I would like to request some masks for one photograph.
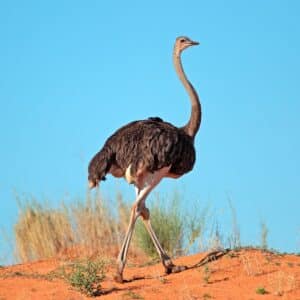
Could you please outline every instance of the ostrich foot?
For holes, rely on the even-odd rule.
[[[113,278],[115,282],[120,283],[124,283],[123,276],[123,275],[117,272]]]

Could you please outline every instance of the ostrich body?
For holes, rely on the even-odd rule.
[[[183,50],[199,43],[182,36],[177,38],[175,43],[173,55],[174,65],[179,78],[190,96],[191,106],[191,115],[188,123],[184,126],[179,128],[157,117],[132,122],[124,126],[115,132],[105,143],[102,149],[94,156],[89,165],[89,184],[90,188],[98,186],[100,180],[105,180],[105,176],[109,173],[116,177],[124,177],[129,184],[134,184],[136,191],[136,199],[132,207],[129,225],[117,261],[117,273],[115,277],[116,281],[123,282],[123,270],[125,266],[128,249],[137,218],[141,216],[143,221],[159,255],[167,273],[178,272],[183,270],[187,267],[181,266],[175,266],[160,244],[152,228],[150,221],[150,213],[145,204],[146,197],[159,182],[165,177],[177,178],[192,170],[195,162],[195,157],[194,138],[200,126],[201,120],[201,106],[197,93],[185,75],[181,62],[181,54]]]

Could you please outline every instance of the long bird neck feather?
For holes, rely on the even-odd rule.
[[[194,138],[200,126],[202,113],[201,112],[201,106],[198,95],[197,94],[193,86],[189,81],[183,69],[181,61],[181,52],[179,53],[175,51],[174,50],[173,59],[173,60],[176,72],[178,76],[185,88],[189,95],[191,104],[191,113],[190,118],[188,122],[183,128],[186,133],[190,136]]]

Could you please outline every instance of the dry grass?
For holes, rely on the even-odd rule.
[[[66,249],[72,245],[72,241],[74,240],[72,228],[67,213],[61,210],[55,210],[43,207],[35,203],[23,207],[19,217],[18,223],[14,226],[17,250],[17,255],[21,261],[28,261],[39,258],[45,258],[50,257],[63,249]]]
[[[114,207],[106,200],[101,198],[97,195],[93,198],[88,194],[85,202],[78,202],[72,205],[71,206],[71,218],[75,224],[74,228],[75,244],[83,246],[88,255],[93,255],[97,254],[110,253],[114,249],[118,248],[119,245],[122,238],[122,233],[126,230],[129,214],[129,209],[122,199],[121,195],[118,195],[117,199],[117,203],[114,203]]]
[[[278,272],[270,274],[268,277],[269,285],[270,283],[272,293],[277,296],[281,296],[285,293],[289,292],[297,288],[297,282],[295,276],[282,271],[278,271]]]
[[[88,193],[85,199],[74,201],[67,205],[63,203],[57,208],[53,209],[45,204],[40,204],[34,199],[18,199],[19,205],[19,218],[14,228],[16,243],[16,251],[18,260],[23,262],[63,255],[69,258],[104,256],[116,256],[123,240],[124,234],[127,228],[130,212],[130,206],[119,193],[115,200],[108,200],[102,197],[99,193],[93,194]],[[172,257],[186,253],[201,239],[205,226],[205,221],[207,209],[196,209],[189,213],[182,212],[182,198],[176,193],[167,199],[160,199],[158,193],[151,208],[151,218],[153,226],[162,245]],[[150,238],[141,221],[136,227],[136,233],[133,238],[133,244],[138,247],[130,247],[131,255],[138,256],[141,251],[152,257],[156,255],[156,251]]]
[[[121,198],[121,196],[118,196],[113,210],[108,201],[104,199],[98,194],[91,196],[89,193],[84,201],[79,200],[68,206],[62,203],[59,208],[53,209],[44,204],[40,205],[33,199],[19,199],[19,218],[14,228],[16,243],[16,248],[17,258],[23,262],[46,258],[64,254],[75,257],[88,257],[110,253],[117,249],[126,226],[128,215],[128,207]]]
[[[74,201],[67,205],[63,203],[57,208],[51,208],[44,203],[42,204],[32,198],[17,199],[19,204],[19,215],[18,220],[14,227],[17,259],[24,262],[58,256],[64,256],[68,258],[90,258],[98,256],[110,258],[115,257],[119,250],[127,228],[130,212],[130,206],[119,193],[114,200],[104,198],[98,193],[93,194],[87,193],[85,199]],[[208,221],[209,211],[207,207],[201,208],[198,203],[188,211],[183,204],[185,199],[176,192],[170,197],[161,199],[158,193],[155,200],[149,201],[151,214],[152,225],[164,249],[172,256],[183,255],[199,251],[199,247],[203,247],[204,235],[208,231]],[[156,251],[150,238],[141,221],[136,227],[136,231],[133,237],[133,245],[130,249],[130,255],[137,257],[143,252],[151,257],[156,257]],[[246,273],[250,276],[261,274],[261,266],[258,265],[255,257],[242,256],[241,259]],[[219,230],[218,223],[214,222],[208,238],[208,248],[223,248],[222,237]],[[230,238],[230,245],[235,248],[240,247],[240,235],[235,210],[230,202],[230,210],[232,214],[232,234]],[[263,244],[266,249],[266,234],[263,234]]]
[[[244,270],[248,276],[254,276],[261,275],[263,272],[262,265],[256,253],[252,254],[244,253],[242,253],[240,257]]]
[[[262,221],[260,225],[260,241],[261,239],[260,245],[263,250],[267,250],[268,248],[268,233],[269,231],[265,222]]]

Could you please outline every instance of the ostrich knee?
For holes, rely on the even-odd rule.
[[[148,208],[144,207],[140,213],[141,216],[144,221],[146,221],[150,219],[150,212]]]

